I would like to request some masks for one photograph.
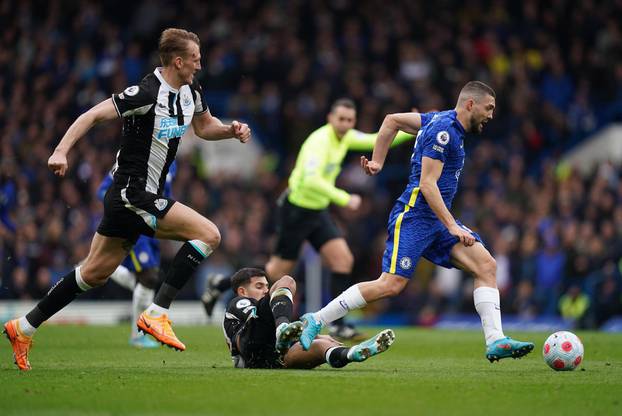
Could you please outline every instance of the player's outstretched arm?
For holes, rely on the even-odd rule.
[[[237,138],[240,142],[245,143],[249,141],[251,137],[251,131],[247,124],[234,121],[229,125],[224,124],[217,118],[211,115],[209,111],[206,111],[193,117],[192,124],[196,135],[202,139],[212,141],[233,138]]]
[[[442,173],[444,163],[439,160],[424,156],[422,159],[422,165],[420,183],[420,190],[429,206],[439,219],[447,228],[451,234],[459,238],[462,243],[466,246],[470,246],[475,243],[475,239],[471,233],[458,226],[454,218],[447,208],[443,200],[437,183]]]
[[[67,162],[67,154],[74,144],[89,131],[92,126],[100,122],[114,119],[118,116],[111,98],[109,98],[93,107],[86,112],[79,116],[69,128],[48,160],[48,167],[58,176],[64,176],[68,167]]]
[[[361,165],[368,175],[374,175],[379,173],[382,169],[388,150],[392,143],[398,131],[401,130],[408,133],[415,134],[421,128],[421,114],[414,112],[410,113],[400,113],[390,114],[386,116],[378,133],[371,161],[363,157],[361,159]]]

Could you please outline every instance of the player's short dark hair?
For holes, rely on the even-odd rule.
[[[170,64],[173,59],[177,56],[186,56],[188,51],[188,41],[194,42],[200,47],[200,42],[199,38],[195,33],[187,31],[183,29],[175,28],[168,28],[163,31],[159,40],[159,54],[162,65],[166,66]]]
[[[355,103],[352,99],[348,98],[340,98],[333,102],[331,106],[330,111],[331,113],[335,111],[337,107],[344,107],[350,109],[352,109],[356,111],[356,107]]]
[[[479,81],[470,81],[461,89],[460,94],[461,97],[471,97],[473,96],[482,97],[486,95],[489,95],[496,99],[496,94],[493,88],[483,82]]]
[[[249,283],[252,277],[261,276],[266,277],[266,273],[264,270],[257,268],[242,268],[235,273],[231,278],[231,287],[234,293],[237,295],[237,289],[241,286],[243,286]]]

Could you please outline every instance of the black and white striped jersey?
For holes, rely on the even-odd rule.
[[[146,191],[158,195],[162,194],[168,170],[175,157],[180,139],[189,127],[194,116],[208,111],[199,83],[195,80],[192,85],[185,85],[176,90],[166,82],[161,74],[161,68],[156,68],[153,72],[144,77],[139,85],[127,87],[121,94],[112,94],[112,100],[117,112],[123,119],[121,146],[113,170],[114,174],[143,179]]]

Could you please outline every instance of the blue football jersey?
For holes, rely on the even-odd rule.
[[[409,205],[421,216],[428,216],[436,218],[436,216],[425,200],[424,195],[418,195],[423,156],[439,160],[444,163],[442,172],[437,184],[444,202],[449,210],[457,190],[458,181],[464,165],[465,154],[464,149],[464,142],[465,130],[457,119],[457,113],[453,110],[440,112],[421,114],[421,122],[422,126],[418,134],[411,159],[411,171],[407,188],[398,199],[402,203]]]

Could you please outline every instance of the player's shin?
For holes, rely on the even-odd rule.
[[[328,304],[315,314],[315,318],[323,324],[321,325],[328,325],[336,320],[345,316],[349,311],[362,308],[367,304],[360,291],[358,285],[353,285],[330,302]]]
[[[352,361],[348,357],[349,348],[345,347],[332,347],[327,350],[325,354],[326,363],[330,365],[331,367],[336,368],[342,368]]]
[[[289,323],[291,320],[293,312],[293,296],[289,288],[281,287],[275,290],[271,295],[270,300],[270,306],[275,322],[276,327],[283,323]]]
[[[479,287],[474,290],[473,294],[475,307],[480,316],[487,346],[497,340],[505,337],[502,329],[500,305],[500,297],[498,289],[490,287]]]
[[[31,336],[38,327],[52,316],[74,300],[78,295],[91,288],[83,279],[80,271],[82,267],[79,267],[64,276],[28,314],[24,317],[20,318],[20,327],[24,335]]]
[[[351,281],[349,273],[345,273],[331,272],[331,294],[333,298],[337,297],[346,290],[349,286]],[[344,325],[343,317],[332,322],[333,325],[337,325],[339,326]]]
[[[158,316],[167,312],[172,302],[185,284],[192,276],[203,260],[209,256],[213,251],[211,247],[205,243],[199,240],[192,240],[183,244],[174,259],[172,264],[169,269],[164,282],[155,296],[154,301],[148,309],[148,313],[153,316]]]

